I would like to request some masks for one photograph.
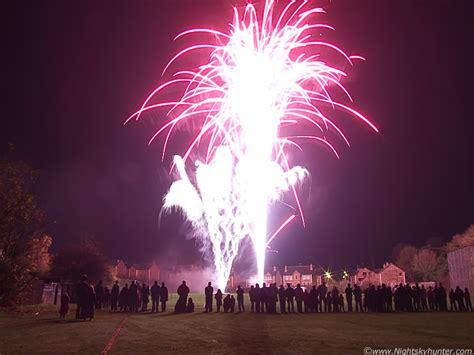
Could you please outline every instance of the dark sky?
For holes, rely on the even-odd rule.
[[[38,189],[40,203],[49,216],[56,249],[76,239],[81,231],[93,232],[106,246],[108,255],[136,262],[173,257],[184,263],[201,258],[193,241],[185,241],[178,216],[166,217],[158,229],[158,218],[162,197],[171,183],[167,173],[170,157],[162,164],[160,144],[146,145],[160,121],[160,113],[152,113],[140,123],[121,126],[126,117],[136,110],[148,93],[163,80],[160,76],[165,64],[185,43],[171,41],[179,31],[200,26],[224,28],[228,21],[230,0],[88,1],[14,1],[5,9],[3,65],[6,88],[0,137],[4,151],[9,141],[17,146],[17,155],[42,171]],[[351,150],[337,142],[342,158],[338,161],[319,146],[307,146],[298,160],[310,170],[312,177],[304,188],[303,200],[307,221],[306,230],[295,222],[272,244],[280,253],[271,255],[268,263],[291,264],[312,262],[337,269],[363,263],[379,265],[389,257],[393,246],[400,242],[419,244],[432,237],[447,239],[474,223],[473,160],[474,143],[470,85],[472,34],[469,1],[428,1],[335,0],[322,3],[328,11],[323,20],[335,26],[337,30],[326,37],[349,52],[364,55],[368,62],[358,64],[346,83],[355,98],[355,106],[380,127],[379,136],[348,116],[341,121],[352,143]]]

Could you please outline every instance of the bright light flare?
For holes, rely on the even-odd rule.
[[[196,69],[179,70],[171,80],[161,85],[150,94],[139,110],[129,117],[127,121],[140,118],[141,114],[154,108],[169,107],[168,120],[157,131],[150,142],[161,134],[165,135],[163,158],[172,133],[184,122],[193,122],[193,127],[200,127],[182,156],[173,159],[179,178],[171,187],[164,201],[164,209],[177,207],[183,210],[192,223],[205,248],[211,249],[216,270],[218,287],[225,289],[233,262],[238,253],[240,242],[250,237],[255,249],[258,278],[262,283],[266,249],[268,245],[295,216],[291,216],[273,236],[267,239],[267,209],[271,201],[278,200],[284,191],[291,191],[299,214],[304,225],[304,218],[296,187],[308,173],[303,167],[291,167],[287,154],[289,149],[302,150],[301,143],[305,141],[320,142],[338,157],[337,151],[327,138],[330,131],[349,144],[340,127],[326,115],[331,110],[343,110],[377,131],[376,127],[361,114],[343,102],[334,100],[332,92],[337,90],[352,103],[352,99],[341,81],[346,75],[343,67],[352,66],[353,59],[364,59],[359,56],[350,56],[333,44],[321,41],[321,33],[332,29],[330,25],[313,23],[313,19],[322,15],[325,11],[310,6],[307,2],[290,2],[280,11],[275,9],[276,0],[266,0],[262,12],[258,14],[254,5],[248,4],[242,12],[234,7],[234,19],[227,34],[213,29],[195,29],[184,32],[177,37],[191,36],[197,33],[209,35],[210,41],[189,46],[174,56],[164,70],[167,70],[184,56],[194,54],[203,64]],[[170,87],[185,85],[182,97],[178,101],[153,102],[156,96]],[[200,157],[195,166],[195,178],[189,178],[184,165],[192,153]],[[340,65],[329,65],[330,60]]]

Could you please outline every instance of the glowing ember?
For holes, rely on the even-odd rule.
[[[321,30],[333,29],[326,24],[315,24],[311,20],[325,12],[319,8],[311,8],[307,2],[291,2],[280,11],[275,10],[275,0],[266,0],[262,14],[258,14],[254,5],[248,4],[242,14],[235,7],[233,20],[228,34],[211,29],[193,29],[180,34],[177,38],[198,33],[209,35],[212,40],[205,44],[198,44],[185,48],[173,58],[165,69],[182,56],[198,52],[204,64],[194,70],[182,70],[175,73],[173,79],[163,84],[151,93],[138,111],[128,118],[127,122],[134,119],[138,120],[143,112],[160,107],[168,107],[168,121],[160,127],[150,141],[165,133],[163,157],[172,132],[183,122],[194,121],[199,130],[182,156],[175,156],[174,163],[180,178],[174,182],[164,200],[164,209],[178,207],[184,211],[204,245],[212,251],[218,287],[224,289],[241,241],[249,237],[254,245],[259,282],[263,281],[265,252],[269,243],[296,215],[289,217],[269,239],[267,233],[267,209],[270,202],[278,199],[283,192],[292,190],[297,209],[304,225],[304,219],[295,186],[308,174],[304,168],[290,166],[287,156],[288,149],[301,149],[299,142],[309,140],[323,143],[338,157],[336,150],[326,139],[325,133],[333,131],[348,143],[340,128],[323,113],[323,108],[344,110],[377,131],[376,127],[362,115],[350,107],[332,98],[330,91],[336,89],[352,100],[340,81],[346,75],[343,70],[327,64],[322,57],[322,49],[352,66],[352,60],[362,58],[348,55],[334,45],[318,40]],[[184,93],[179,101],[152,103],[153,98],[166,88],[183,85]],[[195,179],[190,179],[185,168],[186,159],[200,146],[202,160],[196,162]],[[285,132],[303,131],[296,135]]]

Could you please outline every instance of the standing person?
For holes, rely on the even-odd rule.
[[[193,299],[190,297],[188,300],[188,302],[186,308],[186,313],[193,313],[194,311],[195,306],[194,305]]]
[[[217,311],[219,313],[222,305],[222,301],[223,297],[222,293],[220,289],[218,289],[215,295]]]
[[[310,307],[310,312],[314,312],[313,313],[318,311],[318,292],[316,288],[317,287],[313,285],[310,292],[309,291]]]
[[[438,289],[439,291],[439,307],[441,311],[447,311],[447,297],[446,290],[442,284],[440,281]]]
[[[457,285],[454,294],[455,296],[455,300],[458,306],[459,311],[464,311],[466,310],[464,304],[464,294],[460,287],[458,286]]]
[[[254,312],[255,310],[255,302],[256,304],[255,297],[255,289],[253,285],[251,285],[249,292],[249,296],[251,304],[251,312]]]
[[[342,293],[340,293],[339,296],[339,308],[340,312],[345,312],[344,301],[344,297]]]
[[[143,283],[141,289],[141,312],[146,312],[149,301],[150,291],[149,287]]]
[[[269,313],[275,314],[276,312],[276,304],[278,301],[278,290],[275,283],[272,284],[271,283],[268,292],[269,290]]]
[[[263,282],[262,287],[260,290],[260,309],[262,313],[268,312],[268,290],[265,283],[264,284]]]
[[[470,293],[468,288],[465,288],[464,293],[464,298],[466,306],[466,310],[468,311],[472,311],[472,301],[471,303]]]
[[[76,287],[77,308],[76,309],[76,319],[82,319],[82,308],[87,301],[89,285],[87,281],[87,275],[82,275],[81,280]]]
[[[286,297],[287,303],[288,313],[295,313],[294,304],[295,291],[291,286],[288,282],[286,292]]]
[[[225,298],[224,297],[223,306],[224,313],[226,313],[230,311],[230,302],[231,304],[230,294],[227,294]]]
[[[307,289],[305,288],[303,295],[303,305],[304,313],[308,313],[310,310],[310,302],[309,293]]]
[[[69,286],[68,286],[66,291],[61,295],[60,314],[60,318],[64,320],[66,316],[69,312],[70,294],[70,290]]]
[[[413,291],[414,310],[416,311],[420,311],[421,309],[421,290],[418,283],[416,283],[414,288]]]
[[[87,294],[85,302],[81,310],[81,319],[85,320],[88,319],[91,321],[94,317],[94,311],[96,304],[96,297],[94,289],[94,287],[90,286],[89,286],[87,290]]]
[[[300,284],[297,284],[295,289],[294,292],[296,302],[297,306],[297,311],[298,313],[302,313],[303,311],[302,305],[304,294],[303,289],[302,289]]]
[[[137,281],[132,281],[128,292],[128,302],[129,310],[130,312],[134,312],[138,311],[137,305],[138,301],[138,286]]]
[[[422,309],[424,312],[428,311],[427,293],[427,291],[423,284],[421,287],[421,305]]]
[[[278,295],[280,306],[280,313],[285,314],[286,312],[286,292],[282,284],[279,288],[278,291]]]
[[[95,287],[96,303],[95,307],[97,308],[95,309],[102,309],[102,305],[104,292],[104,288],[101,280]]]
[[[205,312],[212,312],[213,293],[213,287],[211,286],[211,282],[208,282],[208,286],[206,287],[205,288]]]
[[[255,309],[256,314],[257,313],[260,313],[260,306],[261,290],[258,283],[256,283],[254,290]]]
[[[319,301],[319,312],[323,312],[323,308],[324,306],[324,311],[327,311],[327,301],[326,299],[327,287],[325,282],[323,282],[319,287],[318,285]]]
[[[161,287],[160,299],[161,301],[161,311],[164,312],[166,311],[166,303],[168,300],[168,290],[164,282],[162,282]]]
[[[429,311],[434,311],[435,309],[434,303],[435,304],[434,298],[434,294],[432,286],[429,286],[427,293],[427,295]]]
[[[450,307],[450,311],[456,311],[458,310],[457,307],[455,300],[455,294],[453,288],[451,288],[449,293]]]
[[[239,312],[245,312],[244,301],[244,291],[239,284],[236,291],[237,296],[237,300],[238,304]]]
[[[230,312],[233,313],[234,313],[235,307],[235,299],[233,295],[231,295],[230,302]]]
[[[362,291],[359,285],[355,285],[354,288],[353,295],[354,293],[355,303],[355,308],[356,312],[363,312],[362,303]]]
[[[119,303],[120,311],[127,311],[127,306],[129,306],[129,290],[127,282],[124,287],[122,289],[119,294]]]
[[[333,307],[333,312],[339,312],[339,301],[340,303],[339,296],[339,292],[337,288],[337,287],[334,286],[332,292],[331,296]]]
[[[332,313],[332,302],[331,293],[329,290],[326,295],[325,311],[330,313],[331,311]]]
[[[352,305],[353,291],[351,287],[351,284],[348,284],[345,290],[346,299],[348,308],[348,312],[352,312],[353,310]]]
[[[184,313],[186,310],[187,298],[189,294],[190,291],[187,285],[186,286],[186,281],[182,281],[182,284],[178,287],[177,291],[178,295],[179,296],[175,306],[175,313]]]
[[[111,293],[111,310],[116,311],[119,297],[119,292],[120,290],[118,285],[118,281],[115,281],[115,283],[112,288]]]
[[[159,307],[160,299],[161,288],[158,284],[156,280],[150,290],[152,302],[152,313],[158,312],[159,311]]]

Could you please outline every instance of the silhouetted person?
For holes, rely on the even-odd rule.
[[[237,296],[237,300],[238,304],[239,312],[245,312],[244,301],[244,291],[239,284],[236,291]]]
[[[355,301],[355,308],[356,312],[363,312],[362,303],[362,291],[359,285],[355,285],[354,288],[353,292]]]
[[[466,310],[468,311],[472,311],[473,310],[472,305],[470,294],[470,293],[468,289],[469,288],[465,288],[464,293],[464,298],[466,306]]]
[[[268,311],[268,287],[267,289],[265,282],[264,284],[263,282],[262,287],[260,290],[260,298],[259,296],[260,302],[260,310],[263,314],[266,311]]]
[[[129,289],[129,298],[128,296],[129,303],[129,307],[130,307],[129,311],[134,312],[138,311],[138,285],[136,281],[132,281],[130,286]]]
[[[224,313],[230,312],[231,302],[230,294],[227,294],[223,301],[223,305]]]
[[[70,290],[69,286],[68,286],[66,291],[62,293],[61,297],[60,310],[60,317],[61,319],[65,319],[66,316],[69,312],[70,294]]]
[[[230,312],[233,313],[234,313],[235,309],[235,299],[233,295],[231,295],[230,302]]]
[[[206,299],[206,302],[204,307],[207,313],[208,312],[212,312],[212,297],[214,293],[214,288],[212,287],[210,282],[209,282],[204,290],[204,295]]]
[[[420,311],[421,309],[421,290],[417,282],[413,290],[414,309],[416,311]]]
[[[435,309],[434,293],[433,290],[432,286],[429,286],[428,290],[427,291],[427,295],[428,305],[429,311],[434,311]]]
[[[339,312],[339,301],[340,303],[339,296],[339,292],[337,288],[335,287],[333,287],[333,289],[331,293],[331,297],[333,308],[333,312]]]
[[[424,312],[428,311],[427,293],[427,291],[423,284],[421,287],[421,305],[422,309]]]
[[[457,285],[454,293],[455,297],[455,300],[458,306],[458,309],[461,311],[465,311],[464,298],[464,294],[460,287],[458,286]]]
[[[447,311],[447,297],[446,290],[443,286],[441,282],[440,281],[438,289],[439,293],[439,307],[440,311]]]
[[[453,288],[451,288],[449,293],[450,309],[452,311],[456,311],[458,310],[457,307],[455,300],[455,296]]]
[[[285,312],[286,314],[286,292],[282,284],[279,288],[278,291],[278,295],[280,306],[280,313],[284,314]]]
[[[152,302],[152,312],[158,312],[159,310],[160,297],[161,291],[161,287],[159,286],[157,281],[155,281],[150,290]]]
[[[319,312],[323,312],[323,308],[325,312],[326,310],[327,312],[327,301],[326,299],[327,287],[325,282],[322,283],[322,284],[318,286],[318,291],[319,295],[318,300],[319,298]]]
[[[120,287],[119,289],[118,281],[116,281],[112,288],[111,293],[111,310],[112,310],[116,311],[117,309]]]
[[[305,289],[303,293],[303,307],[304,313],[308,313],[310,308],[310,304],[309,293],[307,289]]]
[[[268,289],[268,312],[274,314],[276,313],[276,304],[278,301],[278,290],[276,286],[276,284],[272,283]]]
[[[211,286],[211,282],[208,282],[208,286],[206,287],[205,288],[205,312],[212,312],[213,293],[213,287]]]
[[[76,289],[77,306],[76,311],[76,319],[82,319],[82,308],[87,301],[88,295],[89,284],[87,282],[87,277],[88,276],[84,275],[81,277],[81,281],[77,284]]]
[[[304,294],[303,289],[302,289],[300,284],[297,284],[295,290],[294,289],[295,298],[297,306],[297,311],[298,313],[302,313],[303,311],[302,305],[303,299],[304,296],[302,295]]]
[[[101,309],[103,300],[104,288],[101,280],[99,282],[95,287],[96,303],[95,307],[97,308],[95,309]]]
[[[249,290],[249,297],[251,304],[251,312],[254,312],[255,310],[255,302],[256,304],[255,297],[255,288],[252,284]]]
[[[261,290],[258,283],[256,283],[253,293],[254,293],[255,307],[255,311],[256,313],[260,313],[260,306]]]
[[[146,312],[149,301],[150,291],[149,287],[145,285],[145,283],[142,284],[141,293],[141,300],[142,304],[141,309],[142,312]]]
[[[218,289],[215,295],[216,302],[217,312],[220,312],[220,309],[222,305],[222,300],[223,296],[221,291],[222,290]]]
[[[325,297],[326,301],[325,306],[325,311],[330,312],[332,311],[332,301],[331,292],[328,291]]]
[[[295,313],[294,304],[295,291],[288,282],[286,292],[286,296],[288,312]]]
[[[89,286],[87,290],[87,296],[85,301],[81,310],[81,319],[85,320],[87,319],[92,320],[94,317],[94,311],[96,303],[96,298],[94,288],[95,287]]]
[[[119,297],[119,303],[120,311],[126,311],[128,306],[129,306],[129,291],[128,284],[125,284],[125,285],[120,292]]]
[[[316,312],[317,312],[318,306],[318,292],[316,288],[317,287],[313,285],[309,293],[309,311],[313,313]]]
[[[195,307],[192,299],[191,296],[188,300],[188,302],[186,308],[186,313],[193,313]]]
[[[175,313],[184,313],[186,310],[187,298],[190,291],[188,287],[187,286],[185,281],[183,281],[181,285],[178,287],[177,292],[179,297],[175,306]]]
[[[162,282],[161,287],[160,299],[161,303],[161,311],[164,312],[166,311],[166,304],[168,300],[168,290],[164,282]]]
[[[353,291],[351,287],[351,284],[348,284],[345,290],[346,299],[347,303],[348,312],[352,312],[353,310],[352,305]]]
[[[339,296],[339,311],[341,312],[345,312],[344,301],[344,297],[342,293],[340,293]]]

